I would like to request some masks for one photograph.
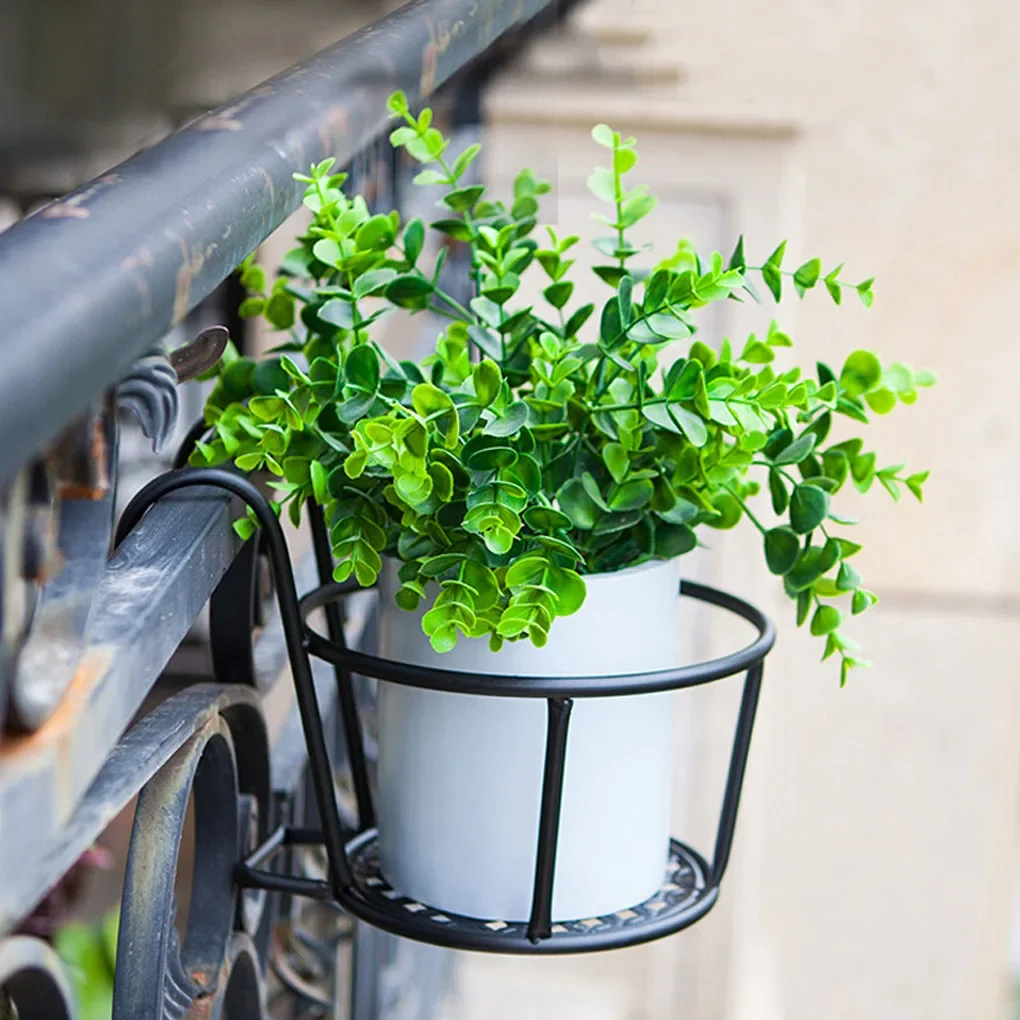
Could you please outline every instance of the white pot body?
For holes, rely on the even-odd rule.
[[[379,693],[379,824],[381,867],[388,881],[403,894],[440,909],[483,919],[523,921],[530,915],[543,776],[548,707],[544,698],[504,698],[428,691],[382,682]],[[570,720],[552,906],[553,920],[581,919],[613,913],[646,900],[663,884],[668,849],[674,731],[671,693],[575,700]],[[554,620],[546,647],[538,650],[527,640],[506,644],[493,654],[486,640],[461,638],[453,652],[436,654],[420,628],[428,604],[409,614],[393,604],[397,566],[388,562],[380,579],[380,655],[397,661],[493,675],[575,675],[616,674],[668,668],[678,663],[677,596],[680,570],[675,559],[588,578],[586,602],[575,615]]]

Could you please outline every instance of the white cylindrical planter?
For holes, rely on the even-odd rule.
[[[399,892],[433,906],[472,917],[508,921],[525,921],[530,915],[543,775],[548,706],[543,698],[505,698],[437,692],[381,682],[379,694],[379,836],[382,873]],[[576,699],[570,720],[552,909],[554,922],[611,914],[646,900],[663,884],[668,847],[673,735],[672,700],[668,693],[623,697]],[[668,668],[678,664],[678,561],[657,562],[609,574],[586,576],[587,598],[577,614],[554,620],[546,647],[539,649],[526,640],[507,644],[492,654],[486,640],[461,638],[453,652],[434,653],[420,626],[427,603],[411,614],[395,606],[396,565],[388,561],[380,578],[379,627],[380,655],[391,660],[484,674],[565,676],[625,673]]]

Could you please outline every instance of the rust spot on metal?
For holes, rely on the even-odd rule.
[[[94,501],[101,500],[109,489],[111,483],[108,467],[108,451],[102,413],[94,412],[83,425],[80,419],[64,432],[55,445],[53,453],[55,465],[57,497],[63,499],[84,499]]]
[[[42,212],[42,216],[46,218],[65,218],[84,219],[90,217],[90,211],[85,208],[81,208],[69,205],[59,201],[54,201],[45,207]]]
[[[199,249],[192,249],[189,255],[186,245],[182,245],[185,253],[185,259],[175,275],[175,295],[172,318],[172,322],[175,326],[190,312],[190,303],[191,285],[204,266],[206,259],[215,249],[217,245],[210,245],[203,250]]]
[[[449,46],[451,39],[451,32],[448,23],[444,21],[440,23],[438,31],[438,38],[437,43],[438,49],[438,53],[441,54],[445,52]]]
[[[420,94],[426,95],[432,92],[435,86],[438,58],[438,47],[434,36],[426,46],[422,58],[422,65],[420,83]]]
[[[330,107],[325,116],[319,125],[318,132],[324,151],[328,153],[336,153],[343,148],[343,141],[350,132],[350,119],[346,108],[340,105],[335,105]]]
[[[85,711],[92,690],[109,669],[113,661],[115,649],[109,646],[97,646],[87,650],[81,658],[63,698],[55,711],[41,728],[33,733],[8,735],[0,746],[0,767],[7,769],[18,769],[21,758],[29,758],[50,748],[56,752],[60,766],[59,773],[63,779],[75,763],[69,761],[73,731]],[[59,784],[62,792],[66,785],[63,781]]]
[[[194,126],[196,130],[205,131],[240,131],[243,127],[242,122],[232,117],[211,115],[202,118],[196,122]]]
[[[99,192],[117,183],[120,178],[116,172],[110,172],[99,177],[88,187],[66,198],[53,201],[44,207],[41,211],[41,215],[46,218],[64,218],[85,219],[91,215],[90,210],[83,205]]]

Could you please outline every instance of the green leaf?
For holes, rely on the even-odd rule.
[[[656,509],[654,498],[652,506],[663,521],[675,524],[686,524],[695,519],[700,512],[700,508],[686,499],[679,498],[674,496],[675,501],[672,506],[667,509]]]
[[[574,289],[574,285],[572,281],[563,280],[552,284],[543,290],[543,294],[548,302],[554,307],[561,310],[568,302]]]
[[[715,512],[715,516],[709,518],[705,523],[712,528],[719,530],[727,530],[736,526],[742,518],[743,512],[741,505],[730,493],[723,491],[713,495],[710,502]]]
[[[272,295],[268,300],[264,309],[264,314],[267,320],[276,328],[282,330],[289,330],[295,323],[295,306],[294,299],[289,295],[281,291]]]
[[[395,239],[395,230],[394,225],[389,216],[377,214],[365,221],[358,229],[355,235],[355,244],[358,251],[378,251],[382,252],[389,248]]]
[[[864,399],[872,410],[877,414],[886,414],[894,409],[897,401],[895,393],[890,389],[883,386],[869,392],[864,395]]]
[[[457,158],[453,165],[453,176],[458,179],[478,155],[481,150],[481,144],[475,143],[466,148]]]
[[[692,327],[672,313],[664,312],[657,312],[647,316],[647,325],[657,336],[660,343],[662,339],[683,339],[692,335]]]
[[[248,264],[241,270],[240,277],[240,282],[248,291],[252,291],[258,293],[263,292],[266,288],[266,275],[264,269],[260,266],[253,264]]]
[[[591,131],[591,136],[596,143],[606,148],[611,150],[615,148],[615,135],[611,128],[606,124],[600,123],[594,126]]]
[[[879,359],[873,352],[865,350],[856,350],[846,360],[841,371],[839,381],[840,387],[852,397],[861,396],[878,385],[882,377],[882,371]]]
[[[804,590],[799,592],[797,596],[796,624],[799,628],[806,620],[812,604],[811,594],[809,590]]]
[[[822,573],[826,573],[839,561],[841,550],[839,543],[833,539],[828,539],[823,547],[819,561],[819,565]]]
[[[820,565],[821,551],[819,547],[813,546],[801,551],[794,565],[785,576],[784,585],[794,592],[802,592],[811,587],[821,576],[823,572]]]
[[[845,264],[841,263],[824,277],[824,283],[829,294],[836,305],[840,305],[842,298],[842,289],[838,277]]]
[[[557,496],[557,502],[560,508],[570,519],[577,528],[583,530],[592,530],[599,516],[599,508],[586,491],[580,479],[570,478],[560,490]]]
[[[861,578],[859,574],[852,565],[842,562],[840,568],[835,585],[842,591],[852,591],[858,588],[861,582]]]
[[[232,522],[232,528],[242,541],[247,541],[256,532],[256,524],[247,517],[243,517]]]
[[[487,407],[494,401],[499,394],[502,386],[502,374],[497,363],[486,359],[477,363],[472,372],[472,376],[476,397],[480,406]]]
[[[820,605],[816,610],[811,620],[810,631],[813,636],[822,636],[836,631],[842,621],[841,613],[832,605]]]
[[[775,356],[775,352],[766,344],[756,339],[752,333],[746,343],[740,358],[750,364],[766,364],[774,360]]]
[[[596,168],[587,181],[587,187],[596,197],[609,203],[615,203],[616,197],[615,179],[612,172],[603,168]]]
[[[773,459],[773,463],[781,465],[799,464],[809,456],[815,447],[817,436],[813,433],[809,432],[802,435],[782,450]]]
[[[800,547],[797,535],[787,527],[778,527],[766,532],[764,539],[765,559],[771,573],[778,575],[783,575],[789,572],[794,565],[800,552]]]
[[[821,270],[821,263],[819,258],[813,258],[800,266],[794,273],[794,282],[801,294],[806,290],[814,287],[819,279]]]
[[[412,274],[402,274],[394,278],[387,287],[385,293],[387,299],[397,306],[413,310],[417,310],[425,308],[434,289],[433,284],[428,279]]]
[[[785,252],[787,243],[784,239],[769,256],[765,264],[780,269]]]
[[[485,191],[484,185],[472,185],[467,187],[451,190],[444,195],[442,201],[450,208],[455,211],[465,212],[470,210],[474,207]]]
[[[403,236],[403,245],[406,258],[412,266],[416,264],[424,245],[425,229],[423,221],[419,218],[415,218],[406,225]]]
[[[770,263],[766,263],[761,270],[763,280],[777,303],[781,300],[782,288],[782,276],[780,270]]]
[[[602,310],[600,326],[600,342],[607,349],[611,349],[623,339],[622,323],[620,311],[620,302],[618,296],[614,296],[607,301]]]
[[[310,464],[310,479],[312,484],[314,500],[320,505],[325,505],[329,498],[328,485],[327,486],[328,474],[322,463],[318,460],[313,460]]]
[[[904,483],[919,502],[923,502],[923,491],[922,486],[929,476],[930,471],[924,471],[913,474],[905,479]]]
[[[701,448],[708,442],[708,433],[706,425],[702,418],[684,408],[679,403],[670,403],[666,405],[669,415],[694,446]],[[654,407],[659,405],[649,405]],[[645,409],[647,414],[647,405]]]
[[[365,272],[354,281],[353,290],[354,295],[357,299],[378,293],[384,289],[395,277],[395,271],[389,267]]]
[[[523,517],[526,524],[533,530],[537,532],[551,532],[570,528],[572,524],[571,518],[565,514],[551,507],[534,506],[524,512]]]
[[[653,195],[633,195],[625,199],[622,205],[621,222],[624,227],[631,227],[650,213],[657,204],[657,200]]]
[[[828,513],[830,500],[829,494],[814,485],[800,484],[794,488],[790,501],[790,518],[793,529],[800,534],[805,534],[817,528],[825,519]]]
[[[730,270],[736,269],[743,271],[746,267],[746,261],[744,251],[744,236],[740,235],[736,245],[726,268]]]
[[[422,417],[427,418],[434,414],[439,414],[452,410],[453,404],[449,395],[430,383],[421,383],[414,387],[412,394],[412,403],[415,409]]]
[[[629,461],[626,451],[622,445],[615,442],[609,442],[602,450],[603,459],[614,481],[621,484],[629,472]]]
[[[930,387],[935,385],[937,381],[937,377],[935,373],[929,370],[920,370],[915,373],[914,380],[916,386],[923,387]]]
[[[313,245],[312,251],[315,258],[329,266],[334,266],[342,260],[342,254],[339,245],[335,240],[328,238],[322,238]]]
[[[622,512],[640,509],[648,505],[653,493],[653,484],[647,479],[638,479],[619,486],[610,496],[608,503],[610,509],[616,512]]]
[[[291,386],[291,380],[278,358],[264,360],[256,364],[252,374],[252,387],[257,394],[270,395],[279,391],[289,391]]]
[[[318,318],[330,324],[345,329],[352,329],[354,325],[353,305],[347,300],[339,298],[333,298],[321,306],[317,312]]]
[[[370,345],[364,344],[354,348],[349,352],[344,366],[348,383],[351,387],[361,391],[366,394],[374,395],[378,390],[380,375],[380,370],[378,356]]]
[[[769,475],[769,487],[773,510],[778,515],[785,513],[789,503],[789,493],[785,483],[780,473],[774,470],[770,470]]]
[[[697,545],[697,538],[691,527],[683,524],[658,524],[655,529],[654,542],[655,555],[659,558],[670,559],[683,555],[693,550]]]
[[[869,279],[857,285],[856,290],[864,306],[868,308],[872,306],[874,299],[872,289],[874,279]]]
[[[564,335],[569,338],[577,335],[577,334],[594,311],[594,305],[590,303],[581,307],[574,312],[567,321],[564,328]]]
[[[592,267],[592,271],[601,279],[611,287],[616,288],[620,280],[627,274],[627,270],[614,265],[600,265]]]
[[[637,164],[637,154],[633,148],[621,148],[616,149],[613,155],[613,169],[618,173],[622,175],[627,173]]]
[[[521,401],[516,401],[502,415],[489,422],[483,430],[483,434],[503,437],[512,436],[519,432],[527,422],[529,414],[527,405]]]

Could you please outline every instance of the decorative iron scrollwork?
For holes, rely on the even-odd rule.
[[[44,941],[27,936],[14,936],[0,941],[0,1020],[67,1020],[76,1020],[77,1014],[73,992],[62,965],[55,953]]]

